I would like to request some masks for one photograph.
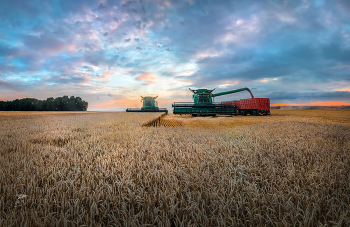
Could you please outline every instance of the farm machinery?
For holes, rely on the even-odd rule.
[[[250,115],[254,116],[267,115],[271,115],[270,110],[270,102],[269,98],[252,98],[248,99],[243,99],[231,101],[226,101],[221,103],[227,105],[233,105],[233,104],[237,105],[238,114],[245,116],[249,114]]]
[[[226,115],[233,115],[238,113],[237,105],[234,103],[217,103],[213,102],[214,98],[219,96],[226,95],[238,92],[245,91],[245,90],[249,92],[252,98],[254,97],[251,91],[247,88],[242,88],[224,92],[214,94],[212,93],[215,89],[211,90],[205,89],[192,90],[190,89],[193,93],[193,102],[176,102],[172,104],[174,114],[190,114],[193,116],[207,116]]]
[[[159,96],[154,97],[150,96],[144,96],[146,97],[141,96],[141,102],[143,102],[143,106],[140,108],[128,108],[127,107],[126,112],[164,112],[167,114],[168,114],[168,110],[165,108],[160,108],[158,107],[158,103],[156,100],[156,98]]]

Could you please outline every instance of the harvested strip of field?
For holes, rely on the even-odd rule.
[[[98,112],[89,114],[38,115],[27,121],[20,117],[0,117],[0,225],[9,226],[87,225],[94,226],[156,226],[322,226],[350,226],[350,220],[350,126],[345,124],[314,122],[305,120],[296,122],[296,116],[250,117],[257,119],[270,119],[261,124],[211,129],[180,127],[141,127],[144,123],[159,117],[160,113],[111,113]]]
[[[168,115],[164,114],[160,115],[162,116],[156,118],[149,121],[144,124],[143,125],[143,126],[152,127],[162,127],[160,126],[169,127],[180,127],[184,125],[181,122],[181,121],[174,119],[166,119],[164,118]]]
[[[178,115],[170,114],[164,117],[163,120],[173,121],[179,123],[183,126],[189,128],[195,128],[218,129],[231,128],[239,126],[249,125],[256,124],[262,124],[275,122],[288,121],[311,122],[330,123],[341,124],[345,124],[350,125],[350,110],[271,110],[272,116],[266,116],[223,116],[217,115],[217,117],[193,117],[190,115]]]
[[[291,116],[300,117],[309,121],[316,122],[333,123],[337,123],[346,124],[350,125],[350,110],[272,110],[272,114],[279,117]]]
[[[189,115],[185,115],[181,116],[180,115],[169,114],[169,115],[164,117],[163,119],[170,122],[174,122],[174,124],[177,124],[187,128],[194,128],[215,129],[219,129],[230,128],[238,126],[242,126],[246,125],[255,124],[255,122],[253,121],[249,121],[249,119],[243,120],[245,119],[242,119],[247,117],[236,116],[230,117],[232,116],[225,116],[213,117],[209,116],[201,117],[193,117]]]

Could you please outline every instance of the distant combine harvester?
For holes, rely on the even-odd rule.
[[[141,96],[141,102],[143,102],[143,106],[140,108],[128,108],[127,107],[126,112],[164,112],[167,114],[168,114],[168,110],[165,108],[160,108],[158,107],[158,103],[156,100],[156,98],[159,96],[154,97],[150,96],[144,96],[146,97]]]

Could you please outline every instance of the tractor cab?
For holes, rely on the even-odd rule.
[[[193,96],[194,104],[212,104],[212,91],[214,90],[203,89],[193,90],[189,89],[194,93]]]
[[[143,101],[143,108],[158,107],[158,102],[154,99],[158,98],[156,97],[147,96],[143,97],[141,95],[142,100],[140,101]]]
[[[126,112],[163,112],[168,113],[168,110],[165,108],[160,108],[158,107],[158,103],[156,100],[156,99],[158,96],[153,97],[151,96],[141,96],[141,102],[143,102],[143,106],[140,108],[128,108],[127,107]]]

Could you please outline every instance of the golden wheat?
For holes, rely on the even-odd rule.
[[[327,117],[311,118],[306,111],[306,117],[280,112],[268,117],[248,117],[191,118],[172,116],[161,117],[160,113],[89,112],[85,113],[18,113],[0,113],[0,226],[142,226],[346,226],[350,226],[350,125]],[[141,126],[153,122],[159,117],[157,127],[147,127]],[[191,121],[197,126],[190,128]]]
[[[171,114],[161,119],[169,122],[174,122],[174,124],[179,124],[182,126],[189,128],[210,128],[217,129],[230,128],[240,126],[255,124],[278,122],[284,121],[315,122],[320,123],[345,124],[350,125],[350,110],[280,110],[272,109],[271,112],[273,117],[269,116],[251,117],[253,116],[235,116],[205,117],[193,117],[189,115],[175,115]]]

